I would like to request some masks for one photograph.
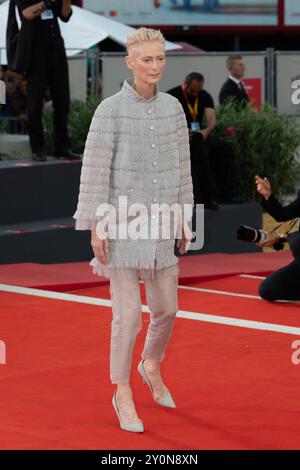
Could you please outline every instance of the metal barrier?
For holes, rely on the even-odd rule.
[[[295,91],[291,85],[300,79],[300,51],[287,52],[277,51],[271,48],[264,51],[256,52],[236,52],[238,51],[201,53],[195,52],[168,52],[166,69],[159,87],[162,92],[181,83],[188,72],[197,71],[203,74],[205,78],[205,88],[213,97],[217,105],[219,91],[227,76],[226,59],[228,55],[239,54],[244,57],[246,64],[246,74],[245,78],[256,79],[260,80],[262,104],[269,103],[276,109],[279,114],[300,115],[300,107],[298,103],[293,102],[292,97]],[[72,56],[68,58],[70,74],[70,81],[71,99],[77,99],[85,101],[88,94],[97,94],[105,98],[119,91],[124,79],[131,75],[124,61],[125,53],[101,52],[95,50],[76,51],[72,50]],[[0,50],[0,57],[4,58],[4,50]]]

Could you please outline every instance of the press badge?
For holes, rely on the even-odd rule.
[[[44,11],[41,14],[41,19],[44,20],[49,20],[54,18],[54,16],[52,10],[49,9]]]
[[[200,123],[195,121],[196,122],[191,122],[191,130],[194,131],[200,130]]]

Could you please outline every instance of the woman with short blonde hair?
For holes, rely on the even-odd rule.
[[[193,192],[190,167],[189,140],[186,119],[182,108],[177,99],[168,94],[159,92],[157,86],[165,66],[165,55],[164,38],[160,31],[147,28],[140,28],[128,37],[126,64],[133,74],[133,78],[125,80],[119,92],[101,102],[94,115],[85,145],[77,210],[74,215],[77,230],[91,229],[91,243],[95,256],[91,262],[94,273],[109,277],[113,316],[111,334],[110,371],[111,383],[118,385],[113,397],[113,405],[119,419],[121,429],[133,432],[143,432],[143,423],[137,414],[130,385],[130,375],[133,349],[137,335],[141,328],[141,305],[139,279],[143,279],[150,313],[150,322],[138,371],[151,390],[154,399],[158,405],[175,408],[175,403],[160,374],[160,364],[164,358],[177,311],[178,259],[174,253],[174,234],[165,239],[161,235],[161,223],[159,214],[150,212],[144,216],[144,227],[153,226],[159,236],[135,237],[113,237],[111,228],[119,227],[133,217],[123,220],[119,202],[125,198],[130,206],[141,204],[147,209],[163,204],[170,206],[176,204],[193,206]],[[177,245],[181,254],[186,252],[190,242],[190,234],[185,219],[181,225]],[[117,209],[117,222],[99,215],[99,207],[107,204]]]

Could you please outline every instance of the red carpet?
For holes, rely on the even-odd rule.
[[[300,410],[300,382],[299,367],[292,363],[292,343],[298,336],[177,318],[167,357],[161,370],[177,404],[177,410],[165,409],[154,403],[148,387],[143,386],[136,369],[149,319],[148,314],[143,314],[143,330],[138,339],[135,352],[132,382],[138,411],[145,424],[145,434],[135,435],[121,431],[111,405],[112,387],[109,381],[109,356],[110,308],[28,295],[1,292],[1,325],[0,340],[5,341],[7,349],[7,363],[0,366],[0,380],[2,405],[0,415],[1,449],[300,449],[298,414]],[[270,304],[257,299],[229,296],[212,293],[179,289],[180,308],[184,310],[294,326],[299,326],[299,306],[291,304]],[[254,295],[259,281],[233,276],[219,280],[199,282],[192,287]],[[104,286],[75,293],[85,297],[108,297],[108,287]]]
[[[277,303],[271,304],[260,299],[255,299],[223,295],[217,295],[212,293],[179,288],[179,309],[182,310],[223,316],[273,324],[283,324],[289,326],[300,327],[300,305],[291,303]],[[208,289],[218,291],[237,292],[243,288],[245,295],[246,293],[248,284],[253,291],[253,295],[257,296],[257,289],[260,281],[253,279],[243,279],[236,276],[217,281],[204,282],[193,284],[192,288]],[[110,299],[109,290],[108,286],[101,287],[88,290],[82,290],[75,293],[82,295],[99,298]],[[142,303],[146,306],[146,298],[143,284],[141,286],[141,295]],[[236,287],[240,284],[240,289],[230,290],[234,283]]]

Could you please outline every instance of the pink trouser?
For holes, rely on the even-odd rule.
[[[110,370],[110,376],[112,384],[125,384],[129,383],[133,349],[137,335],[141,329],[142,325],[141,306],[140,287],[138,275],[133,279],[126,279],[116,273],[110,276],[110,289],[113,315],[111,331]],[[178,278],[176,274],[144,280],[147,301],[150,312],[150,323],[148,329],[143,352],[142,353],[142,359],[150,359],[158,363],[160,363],[164,357],[166,348],[171,335],[176,314],[178,310],[177,295],[177,290]]]

